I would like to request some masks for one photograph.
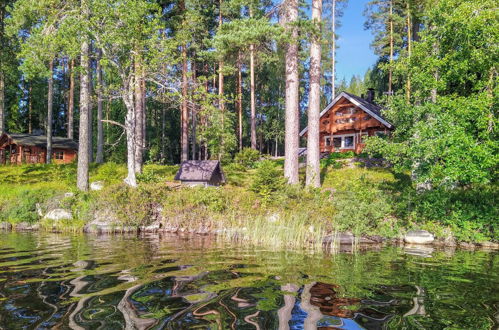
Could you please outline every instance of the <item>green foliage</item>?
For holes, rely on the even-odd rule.
[[[282,189],[284,185],[285,181],[283,177],[282,170],[277,167],[271,160],[265,160],[260,162],[256,171],[253,182],[250,189],[255,192],[266,200],[270,199],[274,193]]]
[[[333,223],[336,229],[342,231],[353,231],[355,235],[363,234],[367,234],[374,228],[381,226],[386,236],[393,236],[397,232],[396,228],[390,228],[390,224],[384,225],[385,221],[389,223],[392,215],[391,201],[389,196],[375,185],[368,181],[366,177],[361,176],[360,178],[350,178],[348,188],[344,190],[339,190],[333,194],[333,205],[336,211],[333,217]]]
[[[51,198],[56,194],[56,190],[52,188],[38,188],[34,189],[26,188],[22,188],[14,192],[13,196],[7,200],[3,200],[0,195],[0,221],[6,221],[14,223],[23,222],[35,223],[40,218],[37,211],[37,203],[42,207],[44,202]]]
[[[261,156],[259,151],[251,148],[243,148],[241,151],[236,154],[234,158],[234,162],[243,166],[247,168],[254,168],[257,162],[260,160]]]

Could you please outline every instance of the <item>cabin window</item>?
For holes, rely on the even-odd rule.
[[[334,148],[339,149],[353,149],[355,146],[355,136],[354,134],[351,134],[347,135],[333,136],[333,142]]]
[[[385,131],[376,131],[376,133],[375,133],[377,137],[383,138],[387,137],[387,135]]]
[[[343,148],[352,148],[354,145],[354,136],[347,136],[345,137],[344,138],[344,143]]]
[[[330,136],[326,136],[325,139],[325,146],[331,146],[331,138]]]
[[[57,160],[63,160],[64,158],[64,152],[62,151],[56,151],[54,154],[54,158]]]
[[[333,143],[335,148],[341,148],[342,144],[342,138],[340,137],[334,137],[333,139]]]

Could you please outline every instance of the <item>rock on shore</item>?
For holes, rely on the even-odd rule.
[[[423,230],[412,230],[414,231],[409,231],[404,237],[404,241],[405,243],[416,244],[429,244],[433,242],[435,240],[434,235],[427,231]]]

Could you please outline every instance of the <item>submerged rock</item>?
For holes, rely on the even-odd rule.
[[[12,224],[7,222],[0,222],[0,230],[6,230],[8,231],[12,230]]]
[[[102,181],[95,181],[90,184],[90,190],[95,191],[99,191],[103,189],[104,187],[104,182]]]
[[[429,244],[433,242],[435,238],[434,239],[434,235],[425,230],[412,230],[414,231],[409,231],[404,237],[404,241],[405,243],[416,244]]]
[[[63,220],[70,220],[73,218],[71,212],[67,211],[68,210],[61,209],[57,208],[59,209],[54,209],[48,212],[44,217],[44,219],[52,220],[56,221]]]

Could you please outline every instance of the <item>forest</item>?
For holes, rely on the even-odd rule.
[[[492,205],[497,201],[498,138],[497,134],[499,39],[499,13],[494,0],[371,0],[366,3],[363,26],[373,34],[372,47],[379,60],[361,77],[353,76],[350,82],[336,77],[338,32],[347,0],[40,0],[3,0],[0,6],[0,132],[21,133],[43,132],[49,141],[53,136],[63,136],[79,141],[76,186],[83,191],[89,190],[89,174],[93,163],[127,163],[126,183],[134,188],[145,164],[173,165],[185,160],[217,159],[227,164],[249,147],[265,155],[285,157],[283,171],[288,184],[300,184],[298,146],[308,147],[305,185],[312,187],[321,186],[321,164],[318,147],[319,113],[341,90],[360,95],[373,88],[386,117],[397,127],[391,136],[368,138],[367,155],[388,160],[396,173],[410,175],[413,189],[432,190],[428,203],[463,226],[494,233],[496,226],[493,219],[498,213],[487,206],[487,216],[463,216],[465,208],[484,198]],[[467,206],[449,211],[444,204],[455,203],[455,195],[465,196]],[[306,126],[309,130],[309,139],[300,141],[297,133]]]

